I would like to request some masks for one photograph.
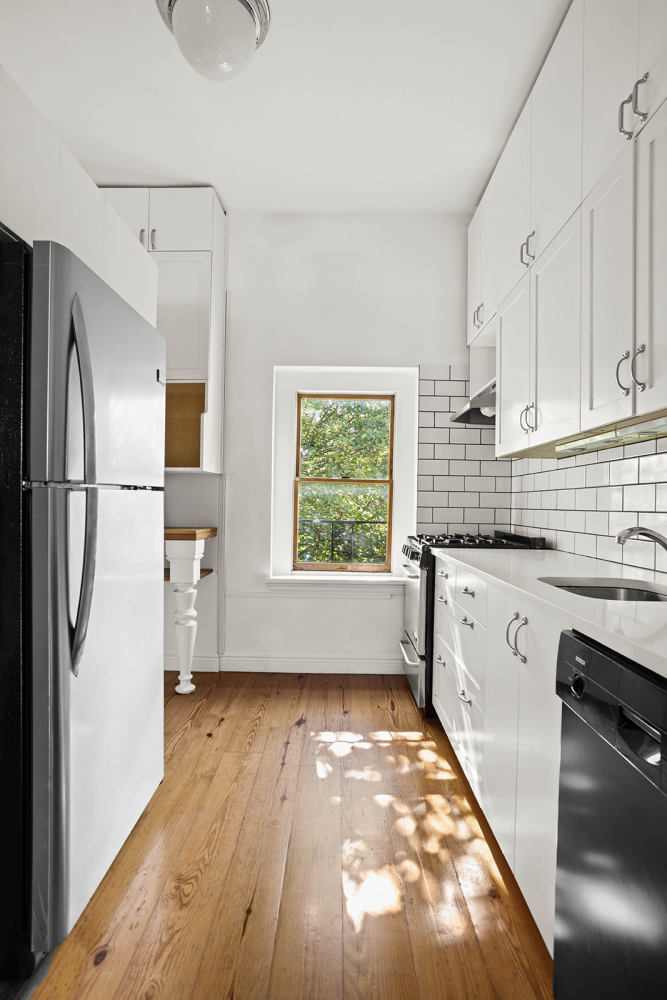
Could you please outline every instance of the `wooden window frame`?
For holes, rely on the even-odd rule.
[[[304,393],[297,393],[296,473],[294,485],[293,571],[385,573],[391,573],[392,518],[393,512],[393,480],[395,409],[395,394],[355,393]],[[325,483],[353,485],[386,485],[388,489],[388,507],[386,561],[382,564],[348,563],[332,563],[298,562],[299,488],[300,483],[319,483]],[[373,479],[306,477],[300,476],[301,456],[301,407],[303,399],[322,399],[373,400],[390,402],[389,455],[388,479]]]

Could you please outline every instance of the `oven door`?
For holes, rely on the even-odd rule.
[[[407,636],[398,642],[404,661],[405,672],[418,708],[424,708],[426,703],[426,660],[419,657],[411,641]]]
[[[421,569],[411,561],[406,559],[403,564],[403,570],[405,582],[404,595],[404,628],[419,657],[424,657],[426,653],[426,605],[427,573],[426,569]]]

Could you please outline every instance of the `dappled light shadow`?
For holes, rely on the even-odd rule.
[[[360,934],[366,920],[389,915],[400,911],[405,891],[414,897],[415,892],[432,905],[454,936],[465,933],[466,924],[460,910],[461,892],[469,899],[497,892],[492,883],[504,889],[503,881],[489,847],[451,766],[429,734],[417,731],[374,731],[367,734],[335,732],[312,733],[319,773],[330,773],[333,766],[347,767],[349,754],[355,752],[360,766],[348,767],[344,773],[363,796],[361,783],[371,783],[370,813],[364,815],[369,830],[380,830],[388,821],[394,863],[378,864],[377,845],[371,849],[363,837],[345,840],[341,850],[342,878],[346,913],[356,934]],[[372,795],[372,786],[385,780],[380,767],[390,769],[401,788],[395,795],[381,789]],[[413,794],[424,782],[442,782],[442,790]],[[372,752],[377,765],[363,765],[363,754]],[[377,827],[372,818],[372,808],[377,809]]]

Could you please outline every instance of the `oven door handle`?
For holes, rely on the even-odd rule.
[[[407,571],[412,568],[412,564],[408,563],[403,563],[402,566],[404,570],[407,577],[413,579],[420,579],[420,573],[415,574]]]
[[[399,640],[399,646],[406,664],[407,665],[414,668],[419,667],[421,663],[421,659],[417,658],[416,662],[410,659],[406,651],[406,647],[413,648],[411,643],[406,640]]]

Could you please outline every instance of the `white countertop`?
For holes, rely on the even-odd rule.
[[[667,678],[667,602],[632,602],[599,600],[572,594],[540,581],[539,577],[604,577],[642,580],[666,585],[667,575],[583,556],[548,549],[544,550],[435,550],[435,557],[470,569],[481,579],[554,617],[563,622],[563,628],[573,628]]]

